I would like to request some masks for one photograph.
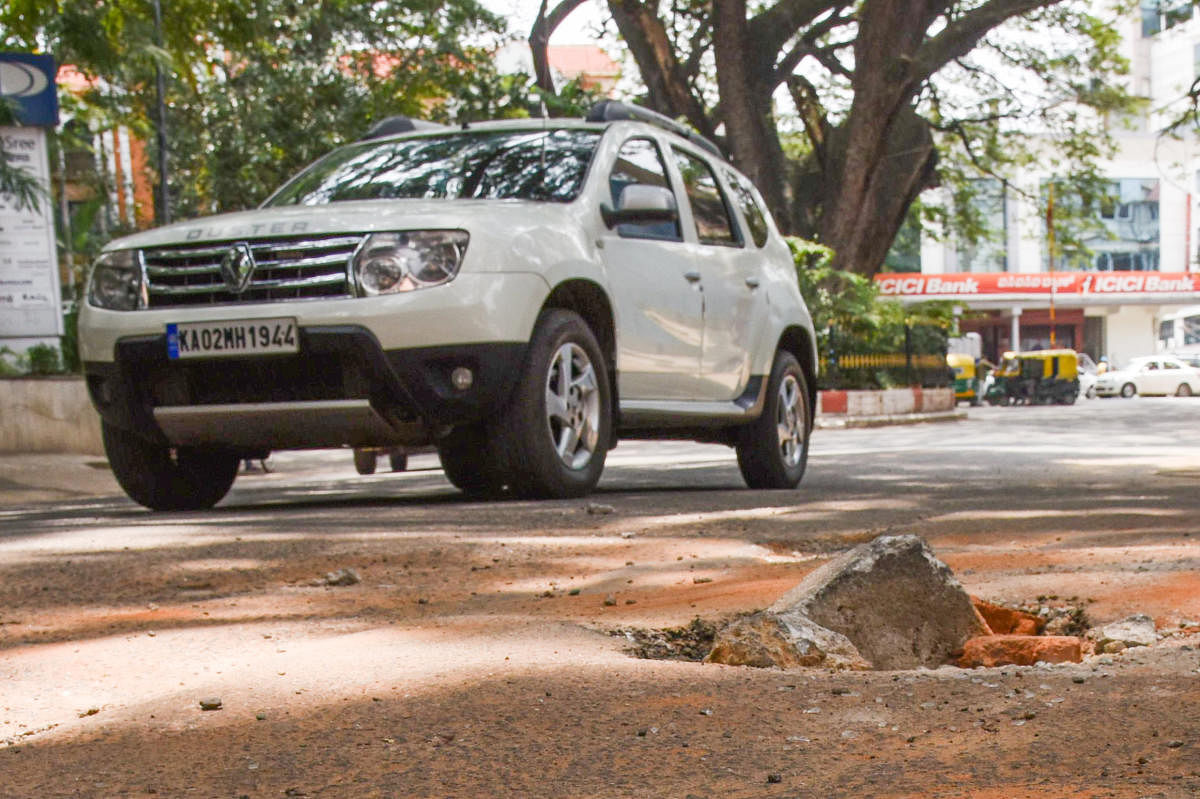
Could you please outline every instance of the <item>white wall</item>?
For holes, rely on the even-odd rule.
[[[1110,361],[1122,366],[1132,358],[1155,353],[1155,318],[1158,311],[1157,306],[1138,306],[1126,305],[1107,317],[1106,328],[1106,353]]]

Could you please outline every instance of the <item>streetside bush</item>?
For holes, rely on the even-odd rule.
[[[948,386],[950,375],[945,363],[946,341],[953,322],[951,302],[932,302],[907,306],[894,299],[881,297],[874,281],[865,276],[832,268],[833,251],[822,245],[794,237],[787,239],[794,258],[801,291],[813,318],[821,367],[818,378],[819,389],[879,389],[913,385]]]

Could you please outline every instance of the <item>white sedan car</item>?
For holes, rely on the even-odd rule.
[[[1103,397],[1119,396],[1130,397],[1139,394],[1190,396],[1200,393],[1200,370],[1189,366],[1183,361],[1172,356],[1153,356],[1134,359],[1125,368],[1100,375],[1095,386],[1096,395]]]

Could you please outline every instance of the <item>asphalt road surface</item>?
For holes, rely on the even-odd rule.
[[[226,501],[208,513],[151,514],[123,498],[99,459],[74,456],[0,456],[0,796],[966,796],[1179,797],[1200,795],[1200,722],[1195,716],[1200,640],[1177,637],[1200,623],[1200,397],[1086,401],[1070,407],[973,408],[964,422],[814,432],[807,477],[797,492],[745,490],[730,449],[681,443],[625,442],[612,452],[599,491],[585,500],[468,502],[444,481],[433,455],[414,455],[407,473],[357,476],[348,451],[276,454],[265,472],[242,474]],[[1096,624],[1148,612],[1168,639],[1148,655],[1024,673],[1016,671],[801,674],[632,658],[623,630],[664,628],[764,607],[831,555],[885,532],[921,534],[972,593],[1011,605],[1074,603]],[[340,569],[352,569],[356,583],[335,586]],[[204,698],[221,698],[221,711],[200,710]]]

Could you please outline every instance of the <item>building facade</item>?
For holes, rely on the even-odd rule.
[[[1139,13],[1123,24],[1125,54],[1131,62],[1131,91],[1148,99],[1146,116],[1113,132],[1118,146],[1115,155],[1101,165],[1109,184],[1104,198],[1081,214],[1074,208],[1078,236],[1086,249],[1066,254],[1050,245],[1054,203],[1065,209],[1075,198],[1052,194],[1057,176],[1047,171],[1028,170],[1007,188],[999,181],[979,181],[975,201],[992,234],[985,242],[968,246],[923,235],[920,251],[920,274],[881,274],[876,279],[883,293],[910,302],[950,298],[961,312],[961,330],[981,333],[986,357],[995,360],[1005,351],[1067,346],[1118,363],[1156,351],[1159,321],[1185,306],[1200,303],[1200,146],[1195,137],[1173,138],[1159,133],[1188,106],[1187,92],[1200,73],[1200,20],[1192,3],[1143,0]]]

